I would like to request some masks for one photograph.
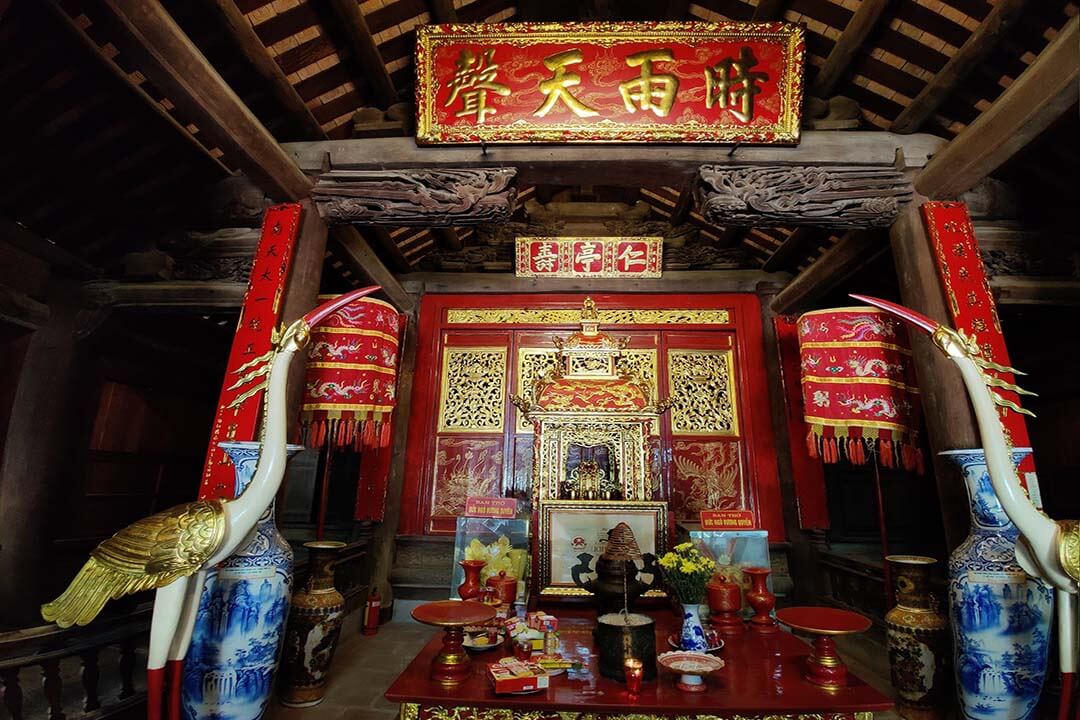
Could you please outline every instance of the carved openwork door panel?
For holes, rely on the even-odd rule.
[[[437,419],[432,470],[430,521],[432,530],[453,530],[456,517],[462,513],[468,496],[502,496],[505,460],[504,433],[508,420],[506,402],[510,337],[504,333],[492,334],[448,334],[441,350],[440,370],[437,383],[438,392]]]
[[[646,382],[653,398],[672,399],[672,406],[650,430],[650,453],[642,482],[642,499],[666,500],[679,522],[696,522],[700,509],[749,509],[774,540],[784,539],[760,333],[760,305],[753,295],[596,295],[601,330],[628,341],[617,363]],[[467,296],[435,295],[424,297],[420,318],[420,345],[413,393],[401,533],[450,533],[468,495],[512,496],[526,502],[534,495],[534,429],[509,400],[531,386],[535,377],[553,368],[557,350],[552,338],[567,339],[580,325],[583,295],[542,295]],[[617,438],[601,436],[619,429],[608,426],[564,444],[554,461],[569,472],[585,473],[584,482],[610,483],[627,471]]]
[[[736,369],[735,335],[731,333],[677,333],[666,337],[665,357],[667,392],[673,403],[666,418],[670,436],[671,460],[669,468],[671,506],[678,520],[695,520],[698,513],[705,509],[752,509],[744,484],[743,462],[744,450],[740,439],[739,392]]]

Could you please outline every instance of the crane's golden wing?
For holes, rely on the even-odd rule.
[[[63,594],[53,601],[42,606],[42,617],[63,627],[87,624],[95,618],[109,599],[114,599],[143,590],[161,588],[200,569],[221,545],[225,535],[226,523],[223,502],[216,500],[194,502],[174,507],[133,523],[99,545]]]

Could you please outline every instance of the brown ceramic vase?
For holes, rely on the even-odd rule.
[[[885,559],[890,563],[897,604],[885,615],[888,651],[892,683],[899,695],[898,714],[909,720],[938,720],[943,717],[946,689],[950,679],[944,668],[948,653],[947,621],[931,601],[928,577],[930,567],[937,561],[928,557],[908,555],[891,555]]]
[[[317,541],[303,544],[308,549],[310,572],[306,584],[293,595],[285,639],[281,665],[280,702],[289,707],[306,707],[322,702],[328,675],[328,671],[337,645],[345,608],[344,596],[334,587],[333,562],[345,543],[330,541]]]

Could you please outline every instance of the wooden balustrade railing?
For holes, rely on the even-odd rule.
[[[145,693],[141,678],[136,682],[136,668],[144,666],[146,641],[150,620],[149,606],[139,608],[129,615],[96,621],[91,627],[62,630],[54,625],[0,633],[0,686],[3,707],[11,720],[29,720],[46,717],[50,720],[94,720],[107,717],[138,716],[145,701]]]

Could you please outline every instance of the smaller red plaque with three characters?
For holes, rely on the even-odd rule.
[[[659,237],[517,237],[516,242],[516,260],[515,273],[517,277],[624,277],[657,278],[661,276],[663,239]]]

